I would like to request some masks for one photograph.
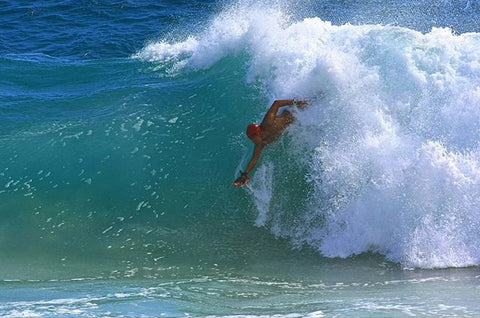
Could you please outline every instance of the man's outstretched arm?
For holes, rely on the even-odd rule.
[[[254,150],[252,157],[244,171],[241,176],[234,181],[233,185],[236,186],[242,186],[248,183],[250,180],[248,173],[253,169],[257,162],[260,157],[262,149],[263,149],[263,145],[259,144],[256,144]]]
[[[272,104],[270,108],[267,112],[264,118],[268,118],[268,120],[272,120],[273,121],[278,112],[278,109],[281,107],[291,105],[295,105],[300,108],[304,108],[309,104],[304,100],[289,99],[287,100],[275,100]]]
[[[287,100],[275,100],[267,112],[265,116],[265,118],[267,118],[270,120],[274,120],[279,108],[285,106],[291,105],[296,101],[293,99],[289,99]]]
[[[254,150],[253,154],[251,159],[247,165],[244,172],[247,174],[253,169],[257,162],[260,157],[262,149],[263,149],[263,145],[259,144],[256,144]]]

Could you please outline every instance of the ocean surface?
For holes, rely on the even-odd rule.
[[[393,317],[480,317],[480,0],[233,1],[125,0],[44,1],[0,0],[0,317]],[[310,107],[294,112],[296,120],[278,141],[266,148],[246,188],[230,186],[251,157],[252,147],[244,132],[249,122],[261,120],[273,99],[308,99]]]

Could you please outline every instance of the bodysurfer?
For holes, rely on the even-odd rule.
[[[275,100],[265,115],[260,125],[253,123],[248,126],[246,132],[247,136],[255,145],[253,155],[247,166],[238,178],[234,181],[233,186],[242,186],[247,184],[250,180],[248,174],[255,166],[259,158],[264,147],[278,138],[281,134],[294,120],[292,113],[285,109],[281,114],[277,114],[280,107],[294,105],[301,109],[308,105],[306,101],[292,99],[289,100]]]

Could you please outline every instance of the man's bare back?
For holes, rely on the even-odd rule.
[[[294,118],[290,111],[286,110],[280,115],[276,115],[273,119],[273,121],[269,118],[264,118],[260,126],[264,134],[263,140],[264,146],[278,139],[286,127],[288,127],[294,120]]]
[[[261,154],[263,147],[279,138],[281,134],[294,120],[293,116],[287,109],[280,115],[276,115],[280,107],[291,105],[295,105],[300,108],[303,108],[307,106],[307,102],[292,99],[290,100],[275,100],[264,117],[262,122],[260,125],[254,124],[250,124],[247,128],[247,135],[255,145],[253,156],[249,162],[244,172],[242,172],[240,177],[235,180],[233,184],[235,186],[242,186],[248,183],[250,179],[248,174],[255,166]]]

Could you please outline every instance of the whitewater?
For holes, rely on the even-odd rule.
[[[153,42],[143,49],[134,57],[166,65],[171,74],[209,68],[228,56],[245,55],[248,71],[244,80],[251,85],[259,85],[269,98],[303,98],[311,102],[308,110],[296,113],[297,122],[288,132],[289,143],[283,158],[265,157],[249,189],[258,207],[257,226],[267,226],[275,235],[290,237],[294,245],[310,244],[327,257],[346,257],[369,251],[382,253],[389,259],[411,267],[458,267],[478,265],[480,261],[480,188],[479,151],[480,129],[480,56],[477,49],[480,43],[479,33],[454,34],[449,28],[434,28],[425,34],[402,27],[375,25],[333,25],[316,17],[294,20],[279,11],[260,7],[252,12],[250,7],[221,13],[203,33],[178,42]],[[293,167],[278,167],[285,160],[305,171],[301,185],[309,189],[300,197],[291,195],[282,178]],[[295,216],[287,216],[290,205],[297,206]]]

